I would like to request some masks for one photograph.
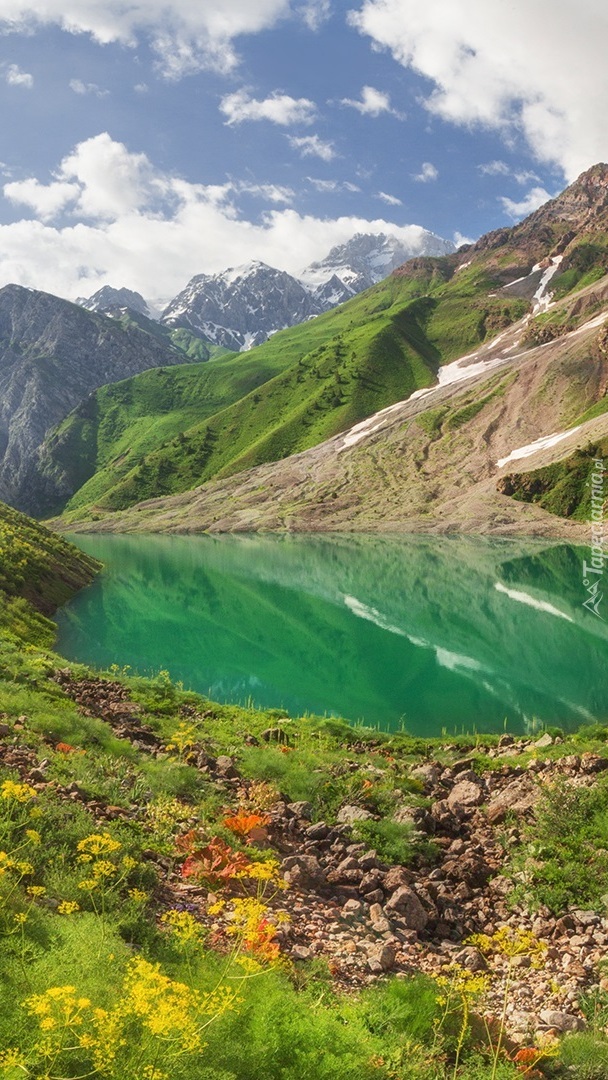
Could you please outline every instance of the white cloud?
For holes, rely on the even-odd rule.
[[[402,206],[402,200],[397,197],[379,190],[376,197],[383,201],[389,205],[396,206]]]
[[[331,14],[331,5],[330,0],[308,0],[308,2],[299,6],[296,10],[299,15],[310,30],[317,31],[329,18]]]
[[[608,95],[608,66],[605,59],[605,43],[608,36],[608,7],[600,0],[511,0],[510,4],[475,0],[439,0],[421,5],[418,0],[364,0],[358,11],[350,11],[349,22],[371,38],[375,46],[389,48],[397,60],[432,81],[434,88],[426,100],[427,109],[447,120],[462,126],[480,125],[512,135],[521,131],[539,161],[558,164],[571,180],[589,166],[608,157],[608,139],[604,103]]]
[[[552,197],[543,187],[533,187],[522,200],[518,202],[506,197],[500,197],[500,201],[509,217],[514,220],[518,220],[528,215],[540,207]]]
[[[28,89],[33,88],[34,83],[34,79],[32,75],[24,71],[16,64],[9,64],[3,68],[4,79],[9,86],[20,87]]]
[[[0,286],[12,282],[69,297],[91,293],[105,284],[125,285],[152,299],[172,296],[197,272],[213,273],[256,257],[295,274],[311,261],[324,257],[332,246],[347,241],[355,232],[392,232],[409,243],[422,243],[424,232],[418,225],[400,227],[384,219],[367,220],[357,217],[317,218],[277,204],[288,192],[280,186],[233,180],[220,185],[197,185],[157,170],[144,154],[134,153],[104,134],[81,143],[60,163],[50,184],[35,178],[5,185],[5,196],[37,213],[39,220],[24,219],[0,226]],[[267,199],[269,208],[256,221],[242,216],[238,207],[239,196],[243,191]]]
[[[457,249],[458,248],[463,245],[469,245],[474,243],[476,241],[472,238],[468,237],[460,232],[461,231],[455,230],[453,237],[453,241]]]
[[[479,172],[483,175],[493,176],[500,175],[507,176],[511,175],[511,169],[503,160],[495,160],[478,165]]]
[[[171,0],[170,5],[164,0],[71,0],[3,0],[0,15],[0,30],[35,30],[39,25],[50,24],[57,25],[67,32],[88,34],[101,44],[116,42],[132,47],[142,40],[149,41],[158,58],[162,70],[167,77],[174,78],[209,67],[224,71],[232,70],[238,61],[233,42],[240,35],[256,33],[276,25],[279,19],[289,14],[291,0]]]
[[[100,88],[96,83],[85,83],[79,79],[73,79],[69,81],[69,86],[72,91],[78,95],[83,96],[91,94],[99,98],[108,96],[110,92],[109,90]]]
[[[228,126],[236,125],[246,121],[259,121],[266,120],[279,125],[288,126],[295,124],[311,124],[316,114],[316,104],[305,98],[296,99],[286,94],[276,91],[267,98],[262,100],[251,98],[246,90],[243,89],[225,96],[220,103],[220,110],[227,118],[225,122]]]
[[[243,193],[258,197],[275,204],[288,204],[292,202],[295,196],[295,192],[289,187],[282,185],[264,183],[259,184],[242,181],[236,182],[231,182],[230,189],[236,194]]]
[[[517,169],[513,170],[508,164],[501,160],[495,160],[482,164],[477,167],[481,175],[486,176],[504,176],[511,177],[518,183],[522,185],[532,182],[539,182],[540,178],[534,171]]]
[[[366,85],[362,88],[360,100],[346,98],[340,99],[340,104],[356,109],[362,115],[377,117],[383,113],[387,113],[404,120],[404,116],[396,111],[391,105],[389,94]]]
[[[425,162],[422,164],[421,171],[417,174],[412,174],[412,177],[415,181],[424,183],[433,181],[437,179],[439,174],[437,168],[431,162]]]
[[[302,157],[306,157],[311,156],[318,157],[322,160],[328,162],[334,159],[337,155],[333,142],[321,140],[320,136],[316,135],[298,137],[294,136],[287,136],[290,144],[294,149],[298,150]]]
[[[338,193],[343,191],[354,192],[360,192],[361,190],[359,186],[349,181],[328,180],[310,177],[306,177],[310,184],[318,191],[322,193]]]

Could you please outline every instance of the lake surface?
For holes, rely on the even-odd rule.
[[[449,732],[532,731],[542,722],[568,728],[608,718],[608,625],[583,607],[582,567],[585,550],[551,542],[465,538],[326,536],[123,536],[91,535],[72,538],[82,549],[104,562],[102,575],[58,613],[58,650],[66,657],[104,667],[127,664],[144,675],[168,669],[173,679],[216,700],[285,708],[292,715],[312,713],[342,716],[390,730],[404,726],[411,733],[433,735]]]

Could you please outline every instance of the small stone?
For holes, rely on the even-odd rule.
[[[287,810],[295,817],[299,819],[304,819],[310,821],[312,817],[313,808],[311,803],[307,801],[296,801],[298,802],[291,803],[287,805]]]
[[[453,788],[447,798],[447,802],[451,811],[456,814],[466,814],[483,801],[483,791],[479,781],[476,777],[476,780],[466,779],[460,780]]]
[[[231,779],[236,778],[238,775],[233,759],[227,755],[220,755],[216,760],[216,771],[222,778]]]
[[[392,912],[400,915],[407,925],[408,929],[423,931],[427,925],[428,919],[426,912],[416,894],[413,890],[406,886],[401,886],[392,895],[385,905],[385,913],[389,916]]]
[[[354,805],[346,805],[340,809],[337,815],[337,820],[339,824],[345,824],[350,825],[357,821],[368,820],[372,819],[373,815],[368,811],[361,807]]]
[[[571,1014],[553,1010],[541,1010],[539,1015],[542,1023],[546,1026],[559,1032],[576,1032],[584,1030],[586,1026],[585,1021],[580,1017],[575,1016]]]
[[[304,961],[310,959],[312,954],[310,947],[295,945],[291,951],[291,958],[295,961]]]
[[[407,885],[411,885],[414,880],[414,874],[402,866],[394,866],[388,870],[384,878],[384,887],[387,892],[392,892],[402,886]]]
[[[342,915],[346,918],[359,915],[363,912],[363,905],[361,902],[354,899],[349,899],[344,905],[342,909]]]
[[[311,840],[322,840],[327,838],[332,830],[323,822],[318,822],[308,827],[305,831],[306,837]]]
[[[537,740],[533,744],[534,748],[542,749],[543,748],[547,748],[553,745],[554,741],[553,737],[547,732],[546,732]]]
[[[372,972],[388,972],[394,968],[396,951],[394,945],[384,942],[380,942],[371,946],[368,952],[368,966]]]

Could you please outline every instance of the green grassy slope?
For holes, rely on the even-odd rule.
[[[557,462],[538,469],[506,475],[499,480],[499,491],[520,501],[535,503],[552,514],[580,521],[591,521],[591,478],[596,460],[604,460],[608,454],[608,438],[596,443],[592,443]]]
[[[603,914],[608,872],[604,851],[608,792],[604,769],[608,728],[598,723],[545,748],[518,741],[496,758],[498,737],[450,737],[450,744],[351,727],[339,719],[285,718],[276,713],[216,705],[171,683],[164,671],[154,680],[98,673],[56,657],[41,640],[28,589],[47,610],[66,593],[66,568],[85,579],[92,571],[75,549],[22,516],[0,508],[0,600],[22,604],[0,629],[0,1074],[4,1080],[68,1077],[101,1080],[440,1080],[515,1080],[523,1074],[507,1022],[496,1021],[491,1041],[477,1017],[484,1010],[500,1014],[508,945],[535,962],[518,966],[516,987],[530,999],[540,977],[559,989],[558,1007],[586,1017],[587,1031],[567,1035],[545,1055],[541,1043],[525,1056],[556,1080],[607,1075],[606,992],[592,963],[585,969],[586,988],[571,1008],[567,980],[530,927],[541,903],[544,923],[580,909]],[[350,835],[408,881],[425,880],[435,860],[454,866],[453,856],[397,818],[396,810],[428,815],[417,765],[454,768],[463,754],[485,781],[524,772],[531,762],[548,777],[533,821],[524,819],[505,851],[503,822],[495,827],[503,881],[514,883],[515,927],[498,957],[500,937],[479,940],[488,962],[482,977],[442,962],[442,980],[403,969],[366,987],[357,974],[348,982],[355,935],[366,934],[385,955],[385,932],[360,915],[329,907],[325,936],[305,912],[320,900],[312,887],[277,893],[279,857],[290,850],[310,852],[306,820],[255,838],[252,829],[265,812],[297,800],[309,800],[312,820],[333,825],[342,806],[356,804],[371,814]],[[308,960],[290,958],[293,939],[314,942],[328,951]],[[444,929],[417,943],[418,956],[435,958]],[[240,778],[237,788],[219,769],[219,754],[230,754]],[[573,786],[567,769],[587,758],[586,783]],[[263,730],[278,725],[283,739],[264,741]],[[444,908],[463,904],[453,887]],[[220,902],[209,908],[209,885]],[[235,833],[235,821],[251,833]],[[209,860],[224,852],[224,864]]]
[[[100,509],[122,509],[150,496],[182,492],[214,476],[228,475],[262,462],[276,460],[312,446],[434,381],[439,365],[473,348],[525,313],[527,301],[506,296],[487,296],[495,280],[477,267],[462,271],[455,277],[450,259],[423,259],[409,263],[407,273],[392,275],[378,286],[325,315],[273,336],[266,344],[243,356],[169,371],[152,372],[102,390],[67,419],[48,444],[53,465],[71,471],[75,494],[66,507],[66,517],[81,517]]]

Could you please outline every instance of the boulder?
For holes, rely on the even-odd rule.
[[[512,781],[490,800],[486,808],[487,819],[492,825],[503,821],[510,811],[518,817],[530,810],[538,800],[540,793],[538,785],[529,777],[525,776]]]
[[[385,905],[385,911],[386,915],[398,914],[407,925],[407,928],[419,932],[425,930],[428,920],[428,916],[418,897],[414,891],[407,886],[401,886],[392,895]]]
[[[282,867],[285,879],[290,885],[306,888],[321,887],[326,884],[326,875],[317,858],[311,855],[290,856],[283,860]]]
[[[468,814],[483,801],[483,791],[480,780],[477,778],[473,780],[469,778],[475,774],[468,773],[466,779],[462,779],[457,783],[453,787],[447,798],[448,808],[455,814],[459,816]]]

